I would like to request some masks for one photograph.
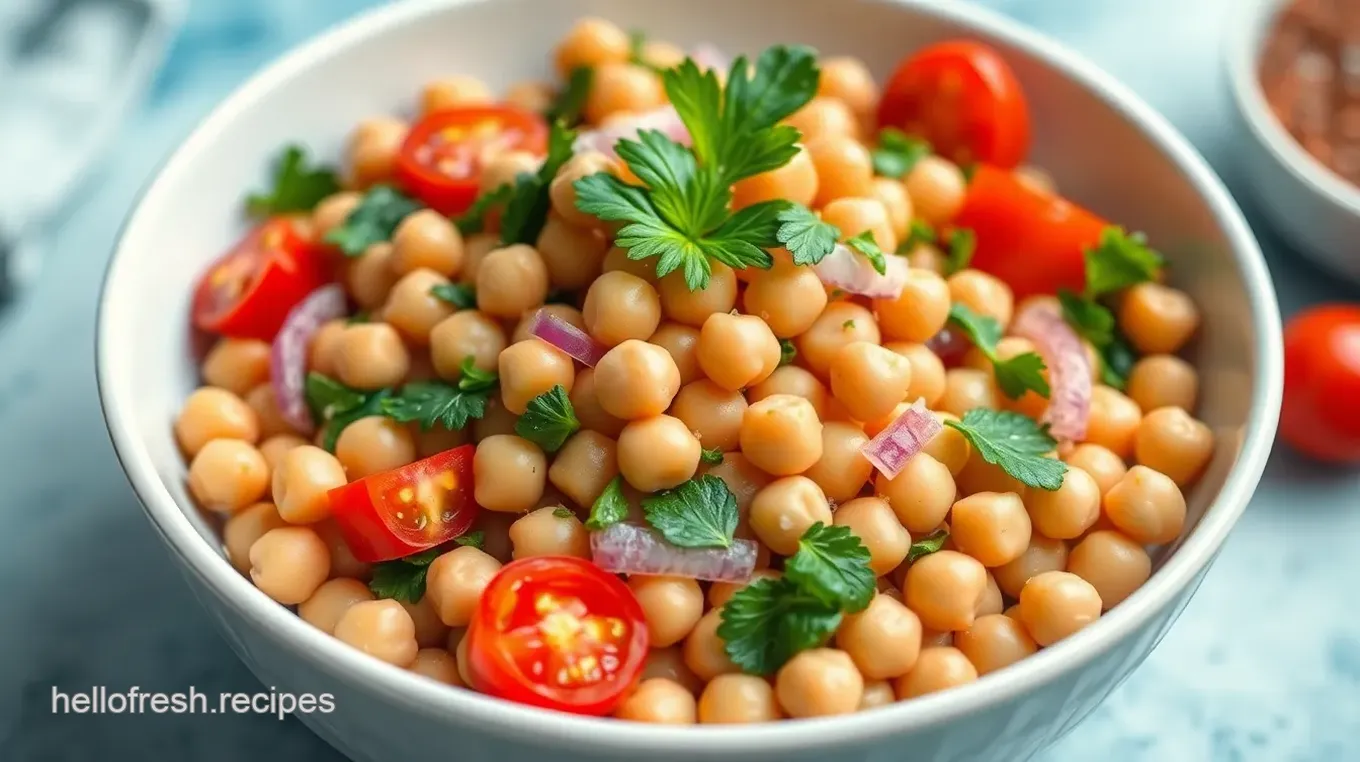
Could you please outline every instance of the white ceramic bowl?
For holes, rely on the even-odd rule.
[[[925,759],[941,762],[1026,759],[1078,723],[1150,652],[1191,596],[1258,482],[1273,438],[1281,390],[1280,327],[1273,291],[1257,247],[1237,208],[1205,163],[1163,119],[1095,67],[1039,35],[968,4],[897,0],[689,0],[680,4],[631,0],[433,0],[383,7],[307,44],[250,81],[211,115],[166,164],[128,221],[107,276],[98,329],[98,376],[113,443],[152,523],[234,648],[265,685],[284,691],[335,694],[335,712],[300,716],[318,734],[358,761],[423,760],[573,762],[604,760],[741,760],[779,762]],[[498,86],[547,71],[548,50],[573,20],[588,12],[688,45],[709,40],[728,50],[754,51],[777,41],[808,42],[828,53],[859,54],[883,77],[898,58],[923,43],[961,35],[988,40],[1007,55],[1029,94],[1037,124],[1036,161],[1050,170],[1067,193],[1133,229],[1143,230],[1172,258],[1175,282],[1193,295],[1203,312],[1203,330],[1193,352],[1202,377],[1202,416],[1218,435],[1217,455],[1191,498],[1191,528],[1178,544],[1157,554],[1157,571],[1145,586],[1090,628],[1018,665],[962,688],[850,717],[742,727],[669,728],[549,713],[437,685],[362,655],[312,628],[264,596],[225,562],[216,525],[196,510],[184,487],[186,469],[170,431],[177,409],[196,382],[187,314],[194,279],[244,228],[238,213],[243,191],[263,182],[270,159],[286,141],[303,139],[324,156],[337,156],[348,129],[363,116],[409,109],[419,85],[435,75],[468,71]]]
[[[1257,68],[1264,43],[1279,11],[1289,0],[1246,0],[1231,16],[1224,47],[1224,62],[1232,95],[1234,126],[1233,160],[1263,214],[1288,242],[1323,268],[1360,283],[1360,259],[1355,246],[1360,239],[1360,189],[1329,170],[1305,151],[1280,123],[1269,108],[1258,77]]]

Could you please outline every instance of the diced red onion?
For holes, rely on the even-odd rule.
[[[740,583],[749,581],[754,571],[758,548],[754,541],[735,538],[729,548],[682,548],[669,543],[651,529],[625,522],[614,524],[591,535],[591,545],[594,564],[607,571],[626,574],[680,576],[702,580]]]
[[[711,70],[719,72],[727,72],[731,66],[732,58],[711,43],[700,43],[694,47],[689,56],[701,70]]]
[[[1085,438],[1089,416],[1092,388],[1090,363],[1082,341],[1052,304],[1037,302],[1029,306],[1013,319],[1010,330],[1013,334],[1031,340],[1048,367],[1051,393],[1045,419],[1050,425],[1050,433],[1057,439],[1077,441]]]
[[[314,335],[325,322],[346,316],[347,310],[345,291],[337,284],[331,284],[315,290],[300,302],[289,312],[272,345],[270,359],[270,377],[279,413],[288,424],[302,434],[311,434],[315,426],[305,395],[308,349]]]
[[[918,399],[916,403],[893,421],[876,436],[862,446],[861,451],[874,467],[888,479],[894,478],[905,466],[943,427],[938,418],[925,407],[923,400]]]
[[[658,131],[675,141],[684,145],[690,145],[691,138],[687,129],[673,106],[667,105],[646,112],[613,118],[600,128],[582,133],[573,145],[576,153],[591,151],[600,152],[612,158],[617,158],[615,147],[620,139],[637,139],[640,131],[645,129]]]
[[[843,244],[837,244],[834,250],[813,267],[814,271],[824,283],[847,292],[872,298],[893,299],[898,297],[906,282],[909,267],[905,259],[892,255],[886,255],[886,274],[879,274],[868,259]]]
[[[544,341],[577,360],[590,367],[594,367],[605,353],[607,349],[577,327],[541,308],[535,314],[529,329],[530,334]]]

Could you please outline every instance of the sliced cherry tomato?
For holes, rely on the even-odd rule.
[[[1336,463],[1360,463],[1360,305],[1328,304],[1313,307],[1294,316],[1287,324],[1284,335],[1285,370],[1283,402],[1279,430],[1281,437],[1298,451],[1315,459]]]
[[[973,229],[977,246],[970,266],[997,276],[1011,287],[1017,300],[1033,294],[1054,294],[1062,287],[1079,293],[1085,286],[1085,251],[1097,245],[1108,223],[1096,215],[1056,195],[1044,192],[1026,184],[1009,171],[981,164],[974,172],[964,206],[954,221],[955,226]]]
[[[648,652],[649,636],[642,608],[626,584],[585,560],[573,557],[544,556],[518,560],[507,565],[488,583],[468,628],[467,652],[473,685],[482,692],[516,702],[573,713],[600,716],[612,711],[637,681]]]
[[[479,509],[473,498],[473,445],[464,445],[402,467],[372,475],[328,492],[332,514],[346,543],[358,561],[370,563],[403,557],[444,543],[465,533],[476,518]]]
[[[1030,119],[1028,106],[1018,80],[998,51],[980,42],[961,40],[932,44],[904,60],[889,81],[880,104],[878,119],[880,127],[894,127],[929,141],[936,152],[962,165],[985,162],[1012,169],[1025,158],[1030,142]]]
[[[548,134],[546,124],[536,115],[508,106],[453,109],[432,113],[413,126],[401,147],[396,166],[396,178],[405,188],[429,206],[446,215],[460,214],[472,204],[478,193],[483,165],[490,155],[508,150],[524,151],[537,154],[545,154]]]
[[[278,331],[292,307],[329,279],[321,254],[298,231],[289,218],[275,218],[260,225],[250,232],[208,270],[198,284],[193,301],[193,323],[199,329],[225,336],[270,341]]]

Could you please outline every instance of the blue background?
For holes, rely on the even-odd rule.
[[[0,574],[7,584],[0,601],[0,760],[11,762],[166,759],[213,762],[258,758],[321,762],[340,758],[296,721],[262,716],[53,716],[50,692],[138,686],[145,690],[256,691],[259,686],[212,629],[145,521],[112,455],[99,413],[92,375],[93,318],[99,278],[113,238],[137,191],[168,152],[214,104],[250,73],[299,41],[371,3],[358,0],[193,0],[185,27],[142,108],[129,119],[100,173],[86,182],[48,242],[45,273],[0,334]],[[1354,581],[1360,579],[1360,519],[1354,474],[1320,469],[1278,451],[1256,498],[1182,620],[1144,666],[1088,721],[1046,755],[1045,760],[1332,761],[1360,758],[1360,617],[1354,609]],[[990,4],[1071,44],[1126,81],[1174,120],[1232,183],[1232,150],[1224,132],[1226,100],[1218,62],[1218,34],[1248,0],[990,0]],[[1260,231],[1287,315],[1306,302],[1356,296],[1297,260],[1265,231]]]

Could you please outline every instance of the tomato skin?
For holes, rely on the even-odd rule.
[[[1014,168],[1024,160],[1031,142],[1031,123],[1028,105],[1016,75],[998,51],[982,43],[969,40],[952,40],[928,46],[905,59],[890,78],[879,107],[879,127],[895,127],[929,141],[936,152],[960,164],[989,163],[1005,168]]]
[[[1035,294],[1054,294],[1061,288],[1080,293],[1085,287],[1085,251],[1099,244],[1102,232],[1109,223],[1070,201],[1035,189],[1018,180],[1011,171],[980,164],[973,175],[963,207],[953,223],[957,226],[972,229],[976,236],[976,248],[971,267],[993,274],[1010,286],[1017,300]]]
[[[199,329],[226,337],[271,341],[282,325],[290,310],[312,292],[331,280],[321,252],[301,235],[291,219],[279,217],[266,221],[249,232],[226,254],[212,265],[199,281],[193,300],[193,324]]]
[[[518,560],[507,565],[487,584],[466,634],[470,676],[477,690],[509,701],[581,715],[604,716],[613,711],[638,681],[649,650],[650,639],[642,608],[628,587],[619,578],[580,558],[561,556],[544,556]],[[548,644],[551,640],[520,621],[518,626],[506,630],[507,621],[524,618],[524,604],[532,604],[536,610],[543,594],[580,600],[589,616],[613,618],[624,628],[615,644],[619,651],[612,674],[599,682],[573,687],[546,684],[545,678],[557,673],[550,665],[537,676],[526,671],[520,662],[535,655],[526,651],[536,645],[544,658],[563,655]],[[584,654],[595,658],[606,652],[597,641],[591,642],[598,647]]]
[[[499,131],[493,134],[501,140],[502,150],[519,150],[541,155],[546,153],[548,130],[542,119],[535,114],[506,106],[450,109],[429,114],[411,128],[399,152],[396,164],[396,179],[405,189],[432,208],[447,216],[459,215],[472,204],[478,195],[482,160],[469,154],[479,153],[477,143],[487,143],[486,136],[475,138],[459,138],[441,144],[441,134],[450,131],[474,129],[480,124],[491,121],[499,124]],[[431,156],[438,144],[453,152],[465,149],[469,155],[463,157],[462,174],[451,175],[433,166]]]
[[[1284,391],[1279,430],[1280,436],[1294,449],[1314,459],[1339,464],[1360,462],[1360,387],[1360,305],[1325,304],[1312,307],[1297,314],[1288,321],[1284,334]]]
[[[473,479],[472,462],[475,446],[470,444],[451,449],[400,468],[368,476],[328,492],[333,517],[346,543],[358,561],[372,563],[404,557],[440,545],[467,532],[480,511],[473,499]],[[419,506],[399,502],[395,496],[403,490],[410,490],[413,497],[429,494],[430,484],[446,487],[438,493],[443,514],[452,514],[450,519],[431,523],[426,530],[399,524],[395,514],[402,511],[418,512]],[[440,485],[436,480],[447,474],[452,476],[452,486]]]

